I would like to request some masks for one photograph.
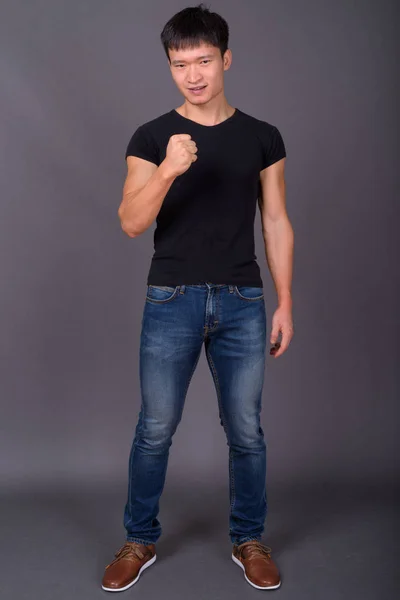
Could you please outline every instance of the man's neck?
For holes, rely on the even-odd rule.
[[[210,104],[197,106],[186,102],[175,110],[179,113],[179,114],[184,117],[200,124],[210,126],[217,125],[233,115],[235,111],[235,107],[230,106],[226,100],[223,102],[219,102],[218,105],[211,106]]]

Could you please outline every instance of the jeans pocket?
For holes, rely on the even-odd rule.
[[[252,301],[261,300],[264,298],[263,287],[257,286],[251,286],[235,285],[234,288],[236,295],[241,299],[248,301]]]
[[[148,286],[147,284],[146,300],[151,302],[158,303],[163,303],[168,302],[174,299],[178,294],[180,286],[158,286],[149,284]]]

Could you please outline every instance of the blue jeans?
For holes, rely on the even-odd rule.
[[[126,540],[149,544],[157,541],[162,531],[158,517],[159,501],[164,485],[172,437],[180,421],[188,388],[199,359],[204,341],[207,361],[213,378],[218,400],[220,422],[224,429],[229,447],[229,482],[230,498],[229,535],[232,543],[240,543],[253,539],[261,539],[267,512],[266,483],[266,444],[260,418],[265,365],[266,333],[266,314],[262,287],[205,283],[193,285],[178,285],[174,287],[148,285],[144,307],[140,343],[140,365],[141,407],[129,459],[128,496],[124,512],[124,526],[126,530]]]

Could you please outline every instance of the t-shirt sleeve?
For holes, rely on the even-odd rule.
[[[130,155],[138,157],[149,161],[159,166],[159,154],[157,146],[154,140],[144,126],[140,125],[133,134],[128,144],[125,154],[125,160]]]
[[[286,150],[284,142],[281,134],[277,127],[273,126],[272,125],[268,132],[263,135],[263,153],[262,170],[273,164],[282,158],[286,157]]]

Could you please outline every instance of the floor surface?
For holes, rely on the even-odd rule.
[[[126,492],[124,484],[105,484],[51,488],[47,486],[1,494],[2,533],[0,598],[9,600],[64,599],[90,600],[106,596],[127,598],[209,600],[240,600],[259,597],[265,592],[283,599],[310,600],[370,600],[380,598],[391,600],[400,597],[400,552],[395,527],[398,523],[398,492],[391,486],[359,484],[293,484],[268,482],[268,513],[263,541],[272,547],[273,556],[281,571],[282,585],[278,590],[256,590],[245,581],[242,570],[232,561],[227,518],[229,506],[226,487],[209,482],[207,486],[187,481],[166,484],[161,500],[159,517],[164,530],[157,544],[157,561],[143,573],[138,582],[126,591],[115,593],[105,592],[100,586],[104,568],[124,541],[122,515]]]

